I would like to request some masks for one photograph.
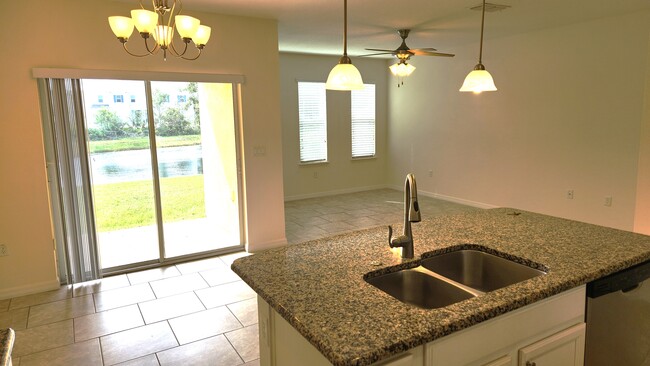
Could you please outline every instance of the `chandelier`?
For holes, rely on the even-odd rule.
[[[181,15],[182,9],[182,0],[152,0],[153,11],[145,9],[142,0],[140,0],[140,9],[131,10],[131,17],[119,16],[112,16],[108,17],[110,27],[115,35],[122,44],[125,51],[132,56],[141,57],[157,54],[162,50],[164,60],[168,59],[167,54],[187,60],[197,60],[210,37],[211,28],[200,24],[200,20],[186,15]],[[142,54],[133,53],[128,49],[126,44],[133,31],[134,25],[143,39],[147,53]],[[186,57],[190,42],[193,42],[198,52],[195,57]],[[174,38],[175,29],[183,42],[180,46],[175,45]],[[149,42],[152,37],[154,42]]]

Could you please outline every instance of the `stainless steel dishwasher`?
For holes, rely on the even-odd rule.
[[[650,261],[641,264],[594,281],[587,285],[587,315],[585,361],[586,366],[616,365],[627,366],[650,366]]]

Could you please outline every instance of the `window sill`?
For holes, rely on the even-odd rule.
[[[329,164],[329,161],[325,160],[323,161],[303,162],[301,162],[297,165],[302,166],[307,166],[318,165],[322,165]]]
[[[378,159],[377,158],[377,156],[375,155],[372,156],[356,157],[351,158],[351,161],[370,160]]]

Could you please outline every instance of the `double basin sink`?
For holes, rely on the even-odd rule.
[[[401,301],[421,308],[430,309],[442,307],[458,302],[523,281],[545,274],[545,272],[520,263],[477,250],[469,249],[460,250],[422,258],[418,267],[400,270],[391,273],[374,276],[366,276],[365,281]]]

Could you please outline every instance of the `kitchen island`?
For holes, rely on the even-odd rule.
[[[258,293],[260,299],[282,318],[334,365],[369,365],[469,328],[581,286],[591,281],[650,259],[650,237],[623,231],[507,208],[489,210],[431,218],[414,225],[415,255],[414,259],[402,259],[397,251],[389,249],[387,227],[378,227],[271,250],[236,260],[232,266],[233,270]],[[401,302],[364,281],[364,277],[417,266],[421,256],[452,251],[460,248],[478,249],[544,270],[547,274],[438,309],[421,309]],[[260,322],[260,333],[268,332],[267,325]]]

